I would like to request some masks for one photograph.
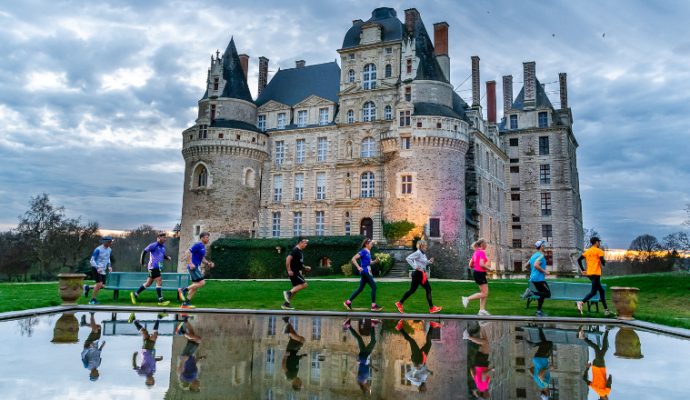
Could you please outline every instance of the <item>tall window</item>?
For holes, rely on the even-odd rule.
[[[519,139],[517,138],[510,138],[509,141],[509,145],[512,146],[518,146],[519,144]]]
[[[319,359],[319,353],[315,351],[311,351],[311,356],[310,383],[320,383],[320,372],[321,362]]]
[[[295,151],[295,163],[298,164],[303,164],[305,160],[305,139],[298,139],[296,140]]]
[[[195,183],[197,188],[202,188],[207,186],[208,182],[208,171],[204,165],[199,165],[196,169],[195,173],[196,177]]]
[[[345,232],[345,236],[350,236],[351,234],[351,223],[348,219],[346,222],[345,220],[344,228]]]
[[[348,72],[348,81],[349,83],[353,83],[355,80],[355,71],[352,69],[351,68]]]
[[[392,120],[392,108],[390,105],[386,105],[384,108],[384,119],[387,120]]]
[[[257,126],[259,130],[264,131],[266,130],[266,115],[259,115],[257,119]]]
[[[302,235],[302,212],[300,211],[298,212],[294,212],[293,215],[293,236],[298,237]]]
[[[299,111],[298,112],[298,119],[297,123],[298,127],[306,127],[307,123],[307,111],[305,110],[301,110]]]
[[[277,202],[283,201],[282,200],[282,189],[283,184],[282,175],[275,175],[273,178],[273,200]]]
[[[402,149],[406,150],[411,148],[411,137],[401,137],[401,149]]]
[[[285,152],[285,146],[284,141],[276,141],[275,144],[275,153],[274,157],[275,161],[275,164],[279,166],[283,164],[284,160]]]
[[[392,65],[390,64],[386,64],[385,69],[385,76],[386,78],[390,78],[392,75]]]
[[[277,128],[280,129],[285,129],[287,121],[287,114],[285,113],[279,113],[277,117]]]
[[[551,214],[551,193],[547,192],[543,193],[541,193],[541,212],[542,216],[550,216]]]
[[[321,338],[321,317],[313,317],[312,320],[312,340],[320,340]]]
[[[210,107],[210,117],[211,121],[215,120],[216,116],[216,105],[214,104],[213,103]]]
[[[516,248],[522,248],[522,240],[520,239],[513,239],[512,244],[514,245],[511,247]]]
[[[315,228],[315,235],[317,236],[321,236],[325,235],[325,212],[323,211],[316,211],[315,214],[315,219],[316,223]]]
[[[370,101],[368,101],[363,105],[362,112],[362,121],[367,122],[373,121],[375,119],[376,113],[376,107],[374,103]]]
[[[539,155],[549,155],[549,137],[547,136],[543,136],[539,137]]]
[[[271,347],[267,349],[266,348],[265,365],[265,375],[268,377],[273,376],[275,371],[275,348]]]
[[[373,172],[364,172],[361,176],[361,198],[371,198],[375,196],[375,176]]]
[[[322,200],[326,199],[326,174],[322,172],[316,174],[316,199],[318,200]]]
[[[410,112],[409,110],[407,111],[400,111],[399,118],[399,126],[401,127],[410,125]]]
[[[413,67],[412,63],[412,59],[407,59],[406,62],[406,71],[408,74],[412,73],[412,67]]]
[[[367,137],[362,141],[361,146],[360,157],[365,158],[374,157],[375,153],[375,142],[373,138],[371,137]]]
[[[548,242],[552,242],[553,236],[553,229],[551,224],[544,224],[546,225],[542,225],[542,235]]]
[[[543,184],[550,184],[551,182],[551,177],[550,164],[541,164],[540,167],[540,183]]]
[[[401,193],[404,194],[412,194],[412,175],[402,175],[401,178]]]
[[[272,237],[280,237],[280,225],[281,213],[279,212],[273,212],[272,215]]]
[[[198,139],[207,139],[208,131],[208,125],[199,125],[198,132]]]
[[[510,128],[511,130],[515,130],[518,129],[518,116],[516,115],[510,115]]]
[[[363,89],[367,90],[368,89],[376,89],[376,66],[373,64],[368,64],[364,66],[363,75]]]
[[[219,90],[219,78],[217,77],[215,78],[214,79],[213,90]]]
[[[294,180],[294,200],[298,201],[302,201],[303,200],[304,192],[304,174],[300,173],[301,174],[296,174]]]
[[[347,123],[354,123],[355,121],[354,115],[354,111],[351,109],[347,111]]]
[[[538,115],[538,127],[543,128],[549,127],[548,126],[548,116],[547,112],[539,112]]]
[[[267,335],[270,336],[275,336],[276,330],[276,316],[269,316],[268,318]]]
[[[329,109],[327,108],[320,108],[319,111],[319,125],[327,125],[329,122]]]
[[[441,236],[440,231],[440,219],[438,218],[430,218],[429,221],[429,237],[432,237],[437,238]]]
[[[405,89],[405,101],[411,101],[411,88],[410,86],[406,86]]]
[[[317,161],[321,162],[326,161],[327,157],[328,144],[327,139],[326,137],[319,137],[317,140]]]

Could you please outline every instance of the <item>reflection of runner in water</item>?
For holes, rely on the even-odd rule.
[[[424,346],[420,348],[414,339],[408,333],[403,330],[403,320],[400,320],[396,326],[396,328],[410,345],[411,353],[411,360],[413,364],[412,368],[405,374],[405,377],[412,385],[417,386],[420,392],[426,392],[426,382],[428,378],[432,373],[426,366],[427,359],[432,343],[432,332],[436,329],[440,329],[440,324],[431,320],[426,336]]]
[[[371,354],[375,347],[376,343],[376,331],[374,326],[371,330],[371,339],[368,345],[365,345],[361,335],[351,326],[349,318],[344,322],[344,327],[349,330],[357,342],[359,350],[357,359],[358,363],[357,376],[357,382],[363,394],[367,395],[371,395],[371,385],[369,382],[369,378],[371,373],[371,369],[374,368],[371,364]],[[370,324],[372,322],[366,321]]]
[[[463,333],[463,338],[477,345],[478,347],[470,368],[470,374],[476,386],[472,393],[476,397],[482,399],[486,399],[490,398],[490,394],[489,390],[491,379],[491,374],[496,369],[490,367],[489,359],[490,345],[484,326],[480,326],[479,333],[479,337],[471,336],[466,329]]]
[[[553,368],[549,366],[549,359],[553,352],[553,343],[547,340],[541,326],[538,331],[540,340],[537,350],[532,360],[533,362],[533,367],[530,367],[529,372],[539,389],[540,397],[543,400],[549,400],[549,387],[551,383],[551,376],[550,372]]]
[[[100,375],[98,369],[101,363],[101,352],[105,344],[105,341],[100,342],[101,334],[101,325],[96,323],[94,313],[90,312],[90,325],[91,331],[84,344],[81,356],[84,367],[90,370],[90,380],[94,381],[98,380]]]
[[[581,332],[580,337],[586,344],[594,350],[595,354],[595,358],[592,363],[588,363],[583,375],[583,379],[594,392],[598,395],[600,400],[607,400],[611,391],[612,381],[612,376],[607,374],[605,362],[605,355],[609,347],[608,338],[609,329],[608,326],[603,336],[602,346],[600,349],[597,344],[593,342]],[[592,371],[592,380],[588,380],[588,374],[590,367]]]
[[[180,387],[184,390],[188,390],[194,392],[199,392],[201,384],[199,378],[200,360],[204,358],[203,356],[197,357],[195,354],[201,342],[201,338],[194,332],[193,328],[189,322],[186,316],[183,321],[178,325],[175,331],[176,335],[182,335],[188,340],[179,357],[177,372]]]
[[[156,357],[155,343],[158,337],[158,329],[160,320],[164,315],[159,314],[153,328],[152,333],[149,333],[136,318],[134,313],[131,313],[128,322],[133,323],[141,335],[142,335],[143,343],[141,351],[141,364],[137,367],[137,357],[140,352],[134,352],[132,359],[132,366],[139,376],[144,376],[146,379],[145,384],[150,387],[155,384],[154,374],[156,371],[156,363],[164,358],[162,356]]]
[[[288,317],[284,317],[284,319],[287,324],[284,331],[289,335],[289,339],[282,361],[282,368],[285,372],[286,378],[291,381],[292,388],[297,391],[302,388],[302,380],[298,377],[299,369],[299,363],[302,357],[306,357],[308,354],[298,354],[304,344],[305,338],[297,333],[290,322]]]

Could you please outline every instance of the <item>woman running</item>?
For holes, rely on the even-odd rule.
[[[472,300],[479,299],[480,303],[480,307],[478,315],[490,315],[488,311],[485,308],[489,292],[487,277],[487,272],[490,271],[488,264],[488,258],[486,255],[485,251],[487,244],[484,239],[480,238],[471,245],[474,250],[469,266],[473,269],[473,274],[475,282],[479,285],[480,291],[468,297],[462,296],[462,304],[466,309],[471,299]]]
[[[372,239],[365,239],[359,252],[353,257],[351,261],[360,273],[360,285],[344,303],[345,309],[352,310],[352,301],[363,291],[365,286],[368,285],[371,287],[371,311],[381,311],[383,307],[378,306],[376,302],[376,291],[377,287],[373,275],[371,268],[371,264],[380,262],[378,256],[372,263],[371,254],[371,249],[375,243]],[[361,259],[360,263],[357,262]]]
[[[415,292],[420,285],[426,290],[426,297],[429,307],[429,313],[436,313],[441,311],[443,307],[434,306],[432,301],[431,286],[426,273],[427,266],[434,263],[434,257],[428,259],[426,255],[427,247],[427,243],[423,240],[419,240],[417,243],[417,251],[409,255],[406,259],[407,261],[413,269],[411,276],[411,287],[395,305],[400,313],[404,313],[403,306],[404,301]]]

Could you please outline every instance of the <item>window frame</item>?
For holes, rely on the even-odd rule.
[[[293,199],[296,201],[304,201],[304,190],[305,176],[302,172],[294,175],[294,179],[293,192],[294,192]]]
[[[272,182],[273,190],[273,195],[272,197],[274,202],[281,202],[282,200],[283,183],[283,179],[282,175],[274,175],[273,178]]]
[[[551,173],[550,164],[540,164],[540,183],[543,184],[551,184]]]
[[[347,122],[349,124],[351,124],[355,122],[354,110],[353,109],[349,109],[346,114]]]
[[[298,237],[302,235],[303,229],[303,215],[302,211],[297,211],[293,212],[293,236]]]
[[[347,80],[347,82],[350,83],[354,83],[356,78],[356,74],[353,68],[348,71]]]
[[[517,130],[518,128],[518,118],[517,114],[511,114],[509,117],[509,129],[512,130]]]
[[[376,65],[373,63],[369,63],[364,66],[362,74],[362,88],[365,90],[371,90],[376,89],[377,71]]]
[[[297,127],[302,128],[307,126],[308,124],[308,111],[306,110],[298,110],[297,113]]]
[[[360,198],[371,198],[375,197],[375,174],[371,171],[364,171],[360,176]]]
[[[541,128],[547,128],[548,126],[548,113],[545,111],[540,111],[542,112],[538,112],[538,127]]]
[[[441,219],[437,217],[430,217],[428,221],[429,233],[429,238],[441,238]],[[435,224],[436,226],[433,225]]]
[[[317,161],[319,162],[323,162],[327,161],[328,149],[328,138],[326,137],[318,137],[317,140]]]
[[[287,125],[287,113],[285,112],[281,112],[277,114],[277,129],[285,129]]]
[[[550,155],[550,141],[549,136],[540,136],[538,140],[539,140],[539,155],[542,156]]]
[[[272,237],[280,237],[280,233],[281,229],[280,230],[281,220],[281,212],[279,211],[275,211],[273,212],[272,213],[272,220],[271,218],[272,226]]]
[[[317,210],[319,211],[315,211],[315,236],[325,236],[325,211],[321,210]]]
[[[316,200],[326,200],[326,194],[327,178],[325,172],[317,172],[315,181],[316,195]]]
[[[368,101],[363,104],[362,109],[362,121],[365,122],[371,122],[375,120],[376,118],[376,106],[374,102],[372,101]]]
[[[393,119],[392,114],[392,109],[391,105],[386,105],[384,108],[384,119],[389,121]]]
[[[376,143],[374,137],[368,136],[363,139],[360,145],[360,158],[371,158],[376,156]]]
[[[552,214],[552,199],[551,192],[541,192],[540,195],[540,203],[541,215],[544,216],[551,216]]]
[[[413,176],[410,174],[405,174],[400,176],[401,192],[402,195],[412,195],[413,193]]]
[[[275,142],[274,159],[274,161],[275,165],[279,166],[283,165],[283,164],[285,160],[285,142],[282,140]]]

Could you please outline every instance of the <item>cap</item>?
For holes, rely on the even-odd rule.
[[[102,243],[103,242],[108,241],[113,241],[113,238],[110,236],[105,236],[101,238]]]
[[[166,237],[167,235],[167,233],[165,232],[159,232],[157,235],[157,237]]]
[[[538,249],[542,247],[542,246],[546,246],[548,242],[545,240],[538,240],[534,245],[536,249]]]

